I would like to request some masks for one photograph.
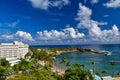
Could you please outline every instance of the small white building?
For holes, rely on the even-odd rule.
[[[8,59],[9,62],[10,58],[13,59],[12,61],[13,63],[15,58],[16,59],[24,58],[24,57],[27,52],[28,52],[28,48],[29,46],[28,45],[21,42],[15,41],[12,43],[1,43],[0,46],[0,58],[4,58]],[[15,61],[16,61],[17,60],[15,60]]]

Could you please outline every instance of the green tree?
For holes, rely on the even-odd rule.
[[[18,66],[19,64],[19,70],[25,71],[26,70],[31,68],[32,67],[32,63],[29,62],[23,59],[19,62]]]
[[[102,76],[104,76],[108,73],[106,72],[108,71],[104,70],[101,72]]]
[[[20,74],[18,75],[13,78],[9,78],[6,80],[38,80],[35,76],[31,75],[29,76],[22,74]]]
[[[71,66],[70,62],[67,62],[66,64],[66,68],[67,67]]]
[[[0,77],[3,76],[5,76],[5,67],[1,66],[0,67]]]
[[[45,50],[41,50],[39,54],[39,58],[40,60],[44,60],[48,61],[50,57],[49,55]]]
[[[66,64],[67,62],[67,58],[65,57],[63,57],[60,63],[62,64],[62,63]]]
[[[13,69],[9,67],[8,67],[5,72],[5,73],[7,76],[12,75],[13,71]]]
[[[32,53],[33,51],[33,55],[30,57],[38,60],[37,61],[40,59],[40,53],[39,55],[40,51],[38,49],[34,48],[31,49]]]
[[[33,71],[32,69],[27,69],[25,72],[26,75],[31,75]]]
[[[95,70],[95,63],[93,62],[89,63],[91,64],[91,67],[93,71],[94,74]]]
[[[34,58],[37,63],[40,59],[41,60],[46,62],[49,61],[49,63],[52,63],[53,59],[52,57],[55,55],[49,54],[48,54],[47,50],[40,49],[40,50],[36,48],[30,48],[31,52],[33,53],[31,57],[33,60]],[[28,56],[30,54],[29,52]],[[27,55],[26,54],[26,56],[27,56]]]
[[[66,57],[63,57],[61,60],[60,64],[64,63],[63,64],[67,67],[64,68],[67,68],[69,64]],[[61,68],[62,70],[62,67]]]
[[[93,78],[91,72],[82,68],[82,66],[78,64],[73,64],[71,67],[66,70],[64,75],[63,78],[65,80],[93,80]]]
[[[19,71],[19,64],[15,64],[13,67],[13,69],[17,74]]]
[[[30,57],[34,54],[33,53],[30,49],[29,51],[25,56],[25,58],[32,58]]]
[[[5,67],[9,67],[10,65],[9,60],[8,62],[5,58],[1,58],[0,61],[0,65]]]
[[[112,67],[112,78],[114,75],[114,66],[117,64],[113,61],[111,61],[110,64]]]

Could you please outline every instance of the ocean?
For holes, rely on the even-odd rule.
[[[65,68],[65,65],[64,64],[60,64],[62,58],[65,57],[66,57],[68,61],[72,64],[80,64],[85,65],[85,68],[89,70],[93,68],[91,65],[91,62],[94,62],[94,69],[95,73],[100,74],[105,71],[106,73],[103,74],[106,75],[112,75],[113,72],[114,74],[114,76],[120,76],[120,44],[108,44],[100,45],[96,44],[98,45],[65,45],[49,46],[37,46],[35,47],[44,48],[57,48],[55,47],[59,48],[74,47],[79,47],[92,49],[99,50],[103,50],[111,52],[111,55],[106,56],[102,54],[98,54],[85,52],[71,52],[62,54],[58,56],[57,57],[55,61],[55,64],[60,67]],[[115,62],[115,65],[112,67],[110,64],[111,61]]]

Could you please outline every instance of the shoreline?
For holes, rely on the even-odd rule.
[[[111,55],[111,52],[106,50],[97,50],[89,48],[76,47],[74,48],[47,48],[44,50],[48,50],[48,55],[49,53],[50,55],[49,51],[50,52],[54,51],[56,54],[57,55],[64,54],[62,53],[75,52],[79,52],[83,53],[86,52],[98,54],[104,54],[106,56]],[[40,50],[44,48],[38,48]]]
[[[71,52],[82,52],[80,53],[84,52],[82,53],[86,52],[98,54],[104,54],[106,56],[111,55],[111,52],[103,50],[99,50],[91,49],[77,48],[73,48],[73,50],[68,50],[70,49],[66,50],[68,49],[64,50],[60,50],[62,51],[58,50],[56,52],[57,56],[58,55]]]
[[[54,64],[52,64],[52,66],[51,70],[59,75],[61,75],[65,73],[65,69],[62,68]]]
[[[120,80],[120,77],[113,77],[112,80]]]
[[[58,55],[71,52],[80,52],[78,50],[74,50],[70,51],[71,50],[68,50],[64,51],[56,51],[57,55]]]
[[[59,75],[61,75],[65,73],[65,69],[62,68],[54,64],[52,64],[52,69],[51,70]],[[112,80],[120,80],[120,77],[112,77]]]
[[[52,65],[51,70],[56,73],[60,75],[61,75],[65,73],[65,69],[63,69],[63,68],[52,63],[52,64],[47,61],[39,61],[39,65],[40,63],[43,67],[44,66],[48,64],[51,64]]]

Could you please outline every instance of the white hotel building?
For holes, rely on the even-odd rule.
[[[5,58],[9,61],[12,61],[15,62],[15,60],[18,61],[17,59],[24,58],[25,54],[28,52],[28,48],[29,46],[28,45],[21,42],[15,41],[12,43],[1,43],[0,46],[0,58]],[[11,62],[11,63],[12,63],[13,62]]]

